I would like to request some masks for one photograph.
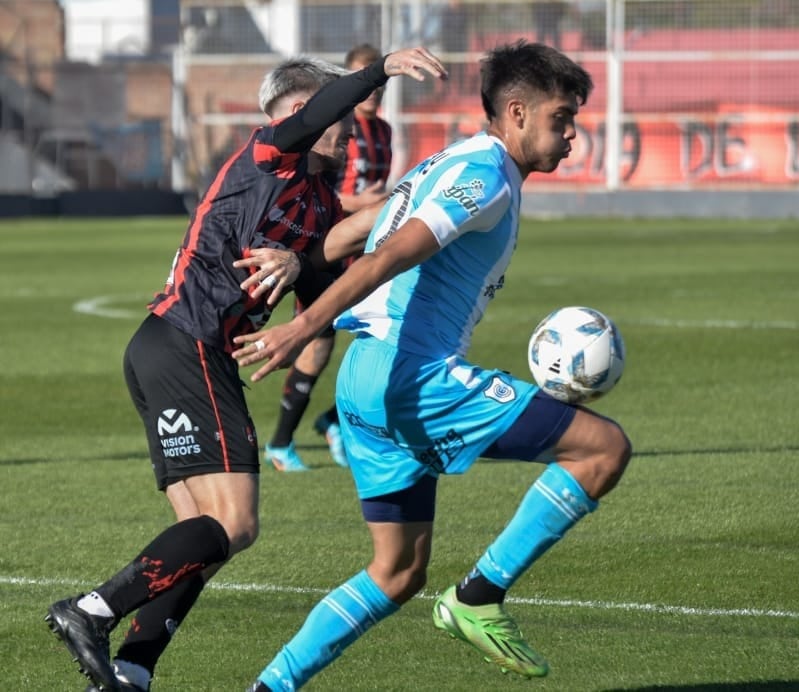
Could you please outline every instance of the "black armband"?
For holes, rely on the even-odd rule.
[[[334,274],[316,269],[313,265],[308,256],[303,253],[295,253],[300,263],[300,272],[295,280],[293,287],[295,295],[302,304],[306,306],[310,305],[336,278]]]

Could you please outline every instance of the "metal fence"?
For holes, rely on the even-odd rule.
[[[423,43],[438,53],[450,67],[453,76],[448,84],[416,83],[411,80],[391,80],[385,103],[386,117],[394,125],[397,173],[457,137],[476,131],[484,125],[479,96],[479,60],[492,46],[522,38],[554,44],[585,66],[593,76],[597,87],[579,119],[578,141],[573,154],[553,176],[531,177],[532,184],[612,189],[684,189],[795,186],[799,180],[799,89],[795,76],[799,71],[799,0],[577,0],[557,2],[439,2],[346,2],[304,0],[295,12],[278,2],[258,6],[260,15],[246,13],[243,4],[191,2],[183,35],[188,89],[214,66],[237,71],[263,58],[264,50],[280,53],[313,52],[340,63],[348,47],[366,40],[386,50]],[[211,108],[188,113],[193,126],[206,130],[205,141],[220,147],[237,139],[235,130],[247,129],[260,118],[254,105],[257,79],[245,97],[220,91],[206,93],[203,102]],[[262,28],[258,37],[233,27],[247,23],[249,17]]]
[[[53,0],[11,0],[0,7],[0,144],[9,150],[24,145],[29,155],[48,158],[52,180],[78,187],[156,185],[179,189],[200,188],[228,153],[264,118],[257,109],[257,91],[264,73],[286,55],[306,52],[340,63],[351,46],[368,41],[385,51],[422,43],[441,56],[452,72],[448,83],[391,80],[384,101],[384,115],[394,127],[394,176],[456,138],[473,133],[485,126],[479,98],[479,60],[493,46],[524,38],[557,46],[590,70],[597,87],[579,117],[579,135],[572,154],[553,175],[529,177],[530,184],[558,189],[627,190],[792,189],[799,181],[799,0],[501,0],[490,5],[470,0],[129,0],[107,4],[127,13],[65,17],[63,46],[94,66],[79,69],[63,61],[47,65],[35,57],[48,40],[19,30],[2,34],[2,20],[39,4],[59,5]],[[56,171],[69,157],[92,154],[81,173],[65,183]],[[48,86],[35,76],[48,71],[56,76]]]

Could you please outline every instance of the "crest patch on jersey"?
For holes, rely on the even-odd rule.
[[[490,383],[484,392],[485,396],[494,400],[500,403],[507,403],[514,400],[516,397],[515,389],[510,385],[497,376],[495,376]]]

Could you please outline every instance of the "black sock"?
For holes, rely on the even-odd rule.
[[[196,573],[142,606],[136,614],[115,658],[143,666],[153,675],[158,660],[168,645],[178,626],[182,623],[204,588],[205,581],[200,573]]]
[[[311,391],[318,377],[314,375],[309,375],[302,372],[295,367],[292,367],[285,380],[281,402],[278,424],[270,444],[274,447],[286,447],[291,443],[294,434],[310,402]]]
[[[494,584],[487,579],[475,568],[456,588],[456,594],[459,601],[467,605],[477,606],[494,603],[502,603],[505,597],[506,590]]]
[[[229,551],[229,540],[223,526],[212,517],[204,515],[173,524],[153,540],[133,561],[100,587],[95,590],[106,602],[119,619],[166,591],[182,580],[213,564],[226,561]]]
[[[339,423],[339,418],[337,408],[334,403],[333,406],[325,412],[324,416],[325,416],[329,423]]]

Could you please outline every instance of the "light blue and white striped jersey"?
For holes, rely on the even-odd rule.
[[[367,241],[366,252],[371,252],[408,219],[419,218],[432,230],[441,248],[435,255],[384,284],[336,320],[335,328],[367,333],[401,350],[433,358],[466,355],[473,331],[496,291],[503,286],[505,272],[516,244],[522,179],[518,169],[500,140],[484,132],[445,148],[409,171],[395,187]]]

